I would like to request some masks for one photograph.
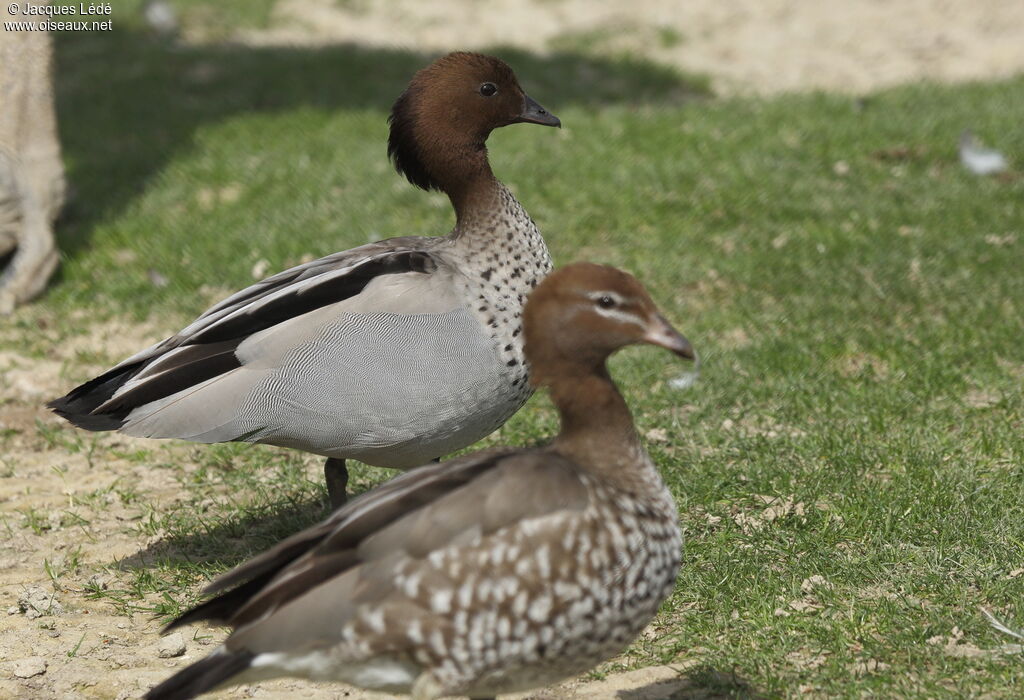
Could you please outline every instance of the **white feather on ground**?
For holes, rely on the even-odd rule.
[[[966,169],[976,175],[982,176],[995,174],[1006,171],[1008,167],[1006,159],[1001,152],[984,147],[970,130],[965,130],[961,135],[959,142],[959,154],[961,162]]]
[[[1005,624],[1000,621],[992,614],[986,608],[982,607],[981,610],[991,624],[995,629],[1018,639],[1024,640],[1024,631],[1013,630]]]

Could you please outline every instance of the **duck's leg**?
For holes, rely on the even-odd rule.
[[[336,458],[328,458],[324,465],[324,472],[331,510],[335,510],[345,503],[347,499],[346,489],[349,477],[344,459]]]

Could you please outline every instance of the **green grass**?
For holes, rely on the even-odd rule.
[[[623,266],[637,274],[704,357],[701,382],[681,393],[667,383],[685,368],[653,349],[626,351],[612,363],[644,433],[660,428],[668,439],[649,444],[679,502],[688,541],[677,592],[665,606],[656,638],[636,643],[625,663],[675,662],[710,693],[775,696],[1014,697],[1024,682],[1024,657],[994,653],[956,655],[930,639],[963,631],[962,643],[993,651],[1010,640],[993,631],[980,613],[982,605],[1019,628],[1024,621],[1024,558],[1024,273],[1024,178],[976,179],[956,163],[955,137],[968,126],[1024,164],[1024,78],[951,87],[924,84],[856,99],[822,94],[719,100],[704,97],[707,85],[641,62],[606,62],[569,53],[546,58],[505,51],[531,94],[564,120],[561,132],[518,126],[493,134],[492,161],[541,226],[558,263],[587,259]],[[412,189],[389,169],[384,152],[387,107],[426,55],[345,48],[294,50],[165,47],[127,32],[116,32],[99,43],[82,34],[59,41],[61,132],[75,197],[60,228],[64,265],[48,296],[14,320],[33,353],[74,330],[83,307],[94,317],[189,318],[223,292],[252,282],[252,268],[263,259],[267,271],[385,236],[445,233],[452,219],[445,200]],[[96,590],[129,611],[140,607],[167,615],[194,601],[200,582],[313,520],[323,489],[308,479],[310,459],[268,448],[196,446],[189,471],[155,448],[132,457],[175,472],[195,507],[150,513],[137,523],[141,539],[160,532],[189,557],[144,552],[115,592]],[[555,431],[553,411],[538,397],[488,442],[531,443]],[[91,442],[68,431],[46,439],[91,451]],[[21,526],[43,529],[46,517],[32,513]],[[387,475],[359,473],[360,489]],[[56,320],[56,329],[33,322],[40,312]]]

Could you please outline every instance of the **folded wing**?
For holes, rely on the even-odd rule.
[[[546,449],[524,451],[502,448],[412,470],[345,505],[325,521],[295,535],[212,582],[206,592],[220,594],[175,620],[168,629],[201,620],[231,624],[242,637],[235,641],[257,647],[252,651],[266,651],[270,639],[286,648],[301,648],[306,642],[283,638],[281,630],[310,630],[310,643],[325,626],[339,630],[356,605],[388,596],[392,583],[379,577],[396,561],[424,559],[440,549],[486,536],[529,519],[583,510],[589,499],[574,465]],[[287,623],[267,621],[287,605]],[[317,598],[329,595],[330,606],[321,606]]]
[[[154,411],[219,381],[217,396],[234,398],[262,377],[258,372],[268,368],[302,340],[311,336],[333,307],[345,304],[373,307],[373,299],[362,300],[367,288],[391,276],[408,281],[413,287],[422,286],[421,280],[437,274],[438,263],[423,246],[423,239],[393,239],[326,257],[288,270],[241,291],[212,307],[179,333],[123,361],[115,367],[48,404],[56,413],[82,428],[93,430],[120,430],[134,410],[145,407]],[[190,423],[215,425],[232,417],[205,414],[230,413],[232,406],[221,407],[205,398],[201,406],[191,407]],[[413,293],[405,296],[410,307],[422,306],[424,312],[452,306],[454,302]],[[255,371],[243,375],[234,372],[246,364]],[[184,438],[169,427],[162,436]],[[401,245],[406,240],[418,247]],[[223,439],[238,439],[243,436],[228,436]]]

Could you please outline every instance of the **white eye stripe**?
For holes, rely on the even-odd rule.
[[[597,307],[596,311],[600,314],[606,317],[615,319],[625,323],[630,323],[638,326],[642,328],[645,327],[644,321],[636,315],[630,312],[617,308],[607,308]]]

